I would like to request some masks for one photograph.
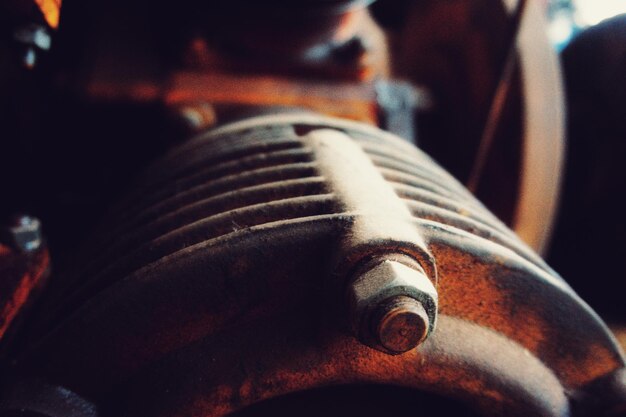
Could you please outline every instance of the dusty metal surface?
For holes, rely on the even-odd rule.
[[[159,134],[171,127],[163,113],[185,124],[185,133],[201,131],[248,114],[288,113],[225,125],[180,145],[150,167],[90,239],[76,239],[63,227],[91,224],[92,211],[78,210],[90,221],[76,221],[73,211],[51,210],[73,246],[83,246],[76,255],[67,254],[61,282],[32,315],[0,371],[0,416],[31,415],[52,417],[215,416],[248,412],[299,393],[359,388],[376,400],[400,391],[422,398],[420,413],[445,414],[442,402],[456,405],[459,415],[508,416],[613,416],[625,413],[624,356],[603,323],[552,269],[431,158],[399,138],[366,125],[297,112],[303,109],[377,125],[414,141],[414,86],[391,80],[385,36],[361,1],[221,2],[190,1],[187,6],[161,9],[153,2],[121,2],[67,2],[75,26],[60,38],[85,38],[86,62],[74,56],[81,48],[61,50],[53,88],[71,96],[72,105],[56,108],[41,124],[51,136],[37,142],[46,165],[33,173],[67,171],[57,178],[74,181],[81,171],[74,199],[97,195],[91,206],[111,204],[97,188],[110,183],[106,173],[120,170],[120,149],[133,155],[125,159],[138,168],[159,152],[157,135],[169,149],[186,135]],[[395,74],[430,85],[446,126],[429,138],[463,170],[471,165],[473,139],[487,136],[485,156],[502,151],[495,140],[513,131],[515,139],[495,161],[506,169],[494,173],[488,161],[480,162],[475,186],[509,203],[521,192],[516,211],[512,203],[503,217],[538,251],[545,244],[558,190],[561,143],[558,79],[553,53],[536,38],[536,8],[523,8],[524,2],[492,0],[411,2],[403,30],[387,35],[401,39]],[[9,271],[0,287],[0,339],[25,305],[49,261],[37,235],[25,223],[11,241],[13,250],[0,245],[0,274]],[[31,70],[38,61],[31,51],[50,48],[48,26],[53,26],[60,2],[15,0],[15,4],[38,6],[36,26],[17,27],[15,39],[26,51],[21,63]],[[77,170],[58,166],[64,143],[85,157]],[[46,189],[44,175],[32,175],[39,190]],[[19,269],[4,261],[20,251]],[[506,7],[516,18],[507,31]],[[90,148],[107,141],[104,155]],[[487,175],[501,187],[484,187]],[[521,138],[522,113],[525,117],[525,143]],[[116,122],[109,115],[125,112],[131,110]],[[502,75],[498,63],[510,57]],[[118,173],[118,188],[129,176]],[[49,204],[48,193],[36,197]],[[102,169],[88,169],[97,160]],[[480,133],[485,117],[489,128]]]
[[[607,401],[594,401],[594,387],[624,368],[623,355],[605,325],[545,263],[429,157],[399,138],[366,125],[306,114],[257,117],[219,128],[182,144],[149,169],[96,233],[92,244],[79,256],[83,260],[67,293],[31,327],[46,335],[16,359],[15,376],[49,381],[95,405],[99,416],[221,416],[292,392],[339,385],[372,384],[403,387],[453,399],[482,416],[597,416],[624,403],[618,388]]]

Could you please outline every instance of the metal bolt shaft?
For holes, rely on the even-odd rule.
[[[398,296],[384,301],[373,316],[371,322],[371,327],[379,342],[383,347],[394,353],[404,353],[418,346],[428,336],[429,326],[429,318],[424,308],[420,302],[412,298],[405,296]]]

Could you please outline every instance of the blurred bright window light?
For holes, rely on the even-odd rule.
[[[582,25],[594,25],[605,19],[612,17],[619,14],[626,13],[626,0],[575,0],[573,1],[576,11],[576,20]]]
[[[540,0],[545,2],[549,20],[548,33],[550,40],[558,51],[561,51],[577,33],[586,28],[597,24],[606,19],[622,14],[626,13],[626,0]]]

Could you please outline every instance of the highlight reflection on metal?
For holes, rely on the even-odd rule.
[[[367,125],[308,114],[256,117],[210,131],[178,147],[147,171],[97,234],[97,240],[85,253],[74,291],[65,298],[56,314],[40,324],[55,330],[21,358],[16,373],[55,382],[82,397],[105,402],[113,415],[171,416],[176,415],[222,416],[263,400],[302,390],[339,384],[372,383],[408,387],[455,398],[485,416],[596,416],[610,403],[584,400],[587,390],[614,373],[614,387],[623,386],[624,359],[605,326],[549,267],[428,156],[399,138]],[[392,311],[409,312],[391,327],[391,337],[385,331]],[[349,289],[360,279],[369,280],[371,286]]]
[[[62,2],[62,0],[35,0],[36,3],[40,10],[49,26],[54,29],[58,28],[60,17],[60,13]]]

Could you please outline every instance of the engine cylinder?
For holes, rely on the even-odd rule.
[[[18,372],[52,381],[85,398],[115,405],[111,415],[177,416],[182,415],[222,416],[261,401],[300,391],[339,385],[392,385],[453,398],[486,416],[568,416],[577,410],[569,396],[625,366],[620,351],[604,325],[559,276],[432,159],[404,140],[367,125],[308,114],[288,114],[247,119],[207,132],[169,152],[136,181],[127,197],[117,204],[84,253],[70,290],[58,301],[56,311],[41,320],[40,328],[50,329],[46,336],[18,360]]]

